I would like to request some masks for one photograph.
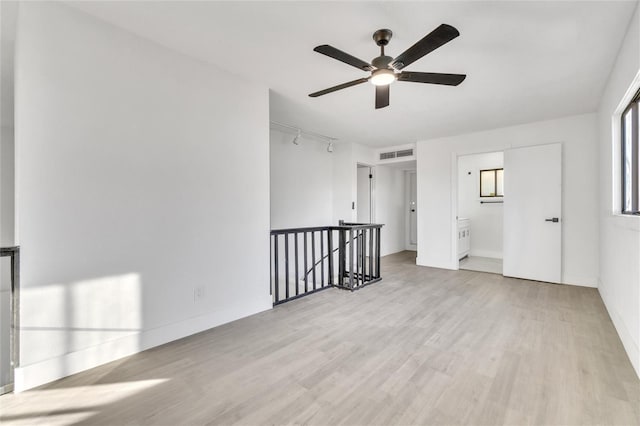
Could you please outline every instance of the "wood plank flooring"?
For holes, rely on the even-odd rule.
[[[0,420],[3,425],[15,424],[194,425],[235,424],[386,425],[390,424],[557,425],[599,424],[640,425],[640,385],[596,289],[540,283],[469,271],[451,271],[414,266],[414,253],[405,252],[383,258],[383,281],[356,292],[332,289],[290,302],[268,311],[73,376],[28,392],[0,397]]]
[[[459,268],[465,270],[501,274],[503,273],[503,263],[502,259],[491,258],[476,256],[469,256],[459,261]]]

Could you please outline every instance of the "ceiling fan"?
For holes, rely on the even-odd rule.
[[[396,80],[400,81],[457,86],[467,77],[463,74],[430,73],[401,71],[407,66],[450,41],[459,36],[458,30],[452,26],[446,24],[442,24],[394,59],[385,55],[384,49],[392,37],[392,31],[388,29],[377,30],[373,35],[374,40],[381,50],[381,54],[372,60],[370,64],[329,45],[318,46],[313,50],[325,55],[372,74],[368,77],[362,78],[309,94],[310,97],[317,97],[369,81],[376,86],[375,109],[383,108],[389,105],[389,85]]]

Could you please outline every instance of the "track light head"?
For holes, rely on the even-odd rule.
[[[332,153],[334,149],[333,142],[328,142],[327,151],[327,152]]]

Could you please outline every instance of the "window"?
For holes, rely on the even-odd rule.
[[[480,197],[504,197],[503,184],[503,179],[504,173],[502,168],[500,169],[496,169],[480,170]]]
[[[639,178],[640,158],[639,135],[640,107],[639,109],[640,97],[640,92],[634,98],[622,114],[621,130],[622,178],[622,206],[621,210],[622,214],[640,215],[640,189]]]

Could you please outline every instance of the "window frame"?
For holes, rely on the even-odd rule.
[[[503,198],[505,194],[498,194],[498,171],[503,171],[504,174],[504,168],[496,168],[492,169],[483,169],[479,170],[479,198]],[[494,176],[494,195],[482,195],[482,172],[493,172]]]
[[[640,125],[640,91],[638,91],[620,115],[620,150],[621,172],[620,191],[621,195],[620,206],[622,215],[629,215],[636,216],[640,215],[640,139],[639,135]],[[631,169],[631,178],[630,187],[627,187],[626,177],[627,171],[627,163],[626,117],[630,111],[631,121],[631,159],[630,163]],[[631,209],[627,209],[626,202],[627,195],[630,190],[631,194]]]

